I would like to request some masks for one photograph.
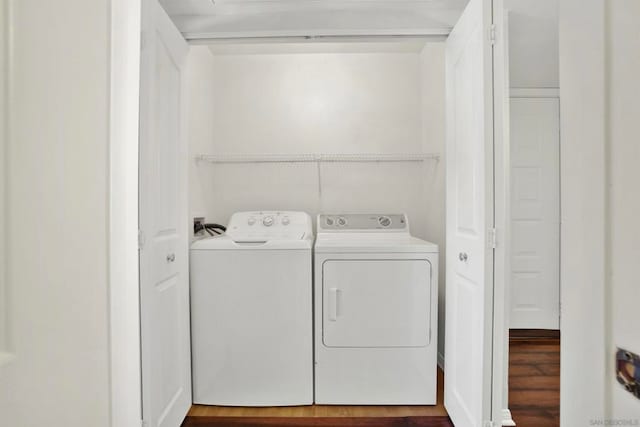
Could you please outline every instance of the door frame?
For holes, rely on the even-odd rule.
[[[142,417],[140,342],[138,248],[138,148],[141,6],[141,0],[112,0],[111,5],[111,64],[110,79],[111,85],[109,166],[110,170],[109,193],[109,273],[110,327],[111,425],[121,427],[139,427]],[[503,407],[504,385],[507,376],[505,361],[508,348],[506,313],[505,279],[497,274],[494,283],[494,311],[492,401],[492,417],[495,424],[509,425]],[[508,155],[508,139],[503,132],[495,132],[495,180],[496,229],[506,232],[502,208],[507,200],[507,182],[504,167],[505,154]],[[497,272],[503,269],[507,251],[506,239],[496,246],[495,267]],[[505,69],[495,63],[504,64],[505,56],[497,47],[494,51],[494,69],[499,79]],[[499,32],[503,27],[496,12],[504,10],[503,0],[494,0],[494,22]],[[501,96],[508,98],[508,91],[493,91],[499,94],[494,101],[494,108],[502,109],[505,101]],[[500,111],[493,111],[496,129],[505,129]]]
[[[558,156],[558,213],[557,217],[558,225],[558,273],[557,277],[558,283],[558,303],[560,303],[560,281],[561,259],[560,255],[562,226],[560,221],[561,213],[562,198],[560,181],[561,175],[561,160],[560,156],[561,144],[560,119],[560,97],[559,88],[509,88],[509,99],[552,99],[558,101],[558,129],[557,140],[558,146],[557,150]],[[512,310],[511,301],[511,283],[507,282],[508,287],[507,292],[508,298],[507,302],[509,316]],[[509,259],[507,277],[510,278],[512,273]],[[511,159],[509,156],[508,163],[508,171],[511,172]],[[508,331],[519,328],[511,328],[510,318],[507,327]],[[509,241],[513,238],[510,232]],[[560,317],[560,312],[558,309],[558,317]],[[511,247],[511,241],[508,246]],[[510,109],[508,113],[510,116]],[[508,207],[510,210],[510,203]]]
[[[495,231],[494,268],[493,334],[492,377],[492,419],[495,425],[515,426],[508,405],[508,376],[509,342],[508,338],[509,282],[508,273],[510,269],[510,222],[511,216],[510,207],[510,177],[509,164],[510,152],[509,129],[509,73],[508,50],[509,46],[508,29],[508,11],[505,7],[504,0],[493,0],[493,23],[496,31],[493,49],[493,88],[494,100],[493,104],[494,138],[494,224]],[[495,87],[499,83],[503,84],[502,89]]]
[[[110,368],[111,384],[110,397],[111,425],[121,427],[140,427],[142,420],[139,286],[138,228],[138,192],[139,96],[140,70],[141,0],[111,0],[111,62],[110,81],[111,85],[109,126],[110,130],[109,163],[109,281]]]

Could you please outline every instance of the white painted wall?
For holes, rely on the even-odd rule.
[[[606,364],[608,377],[607,381],[612,389],[607,395],[610,399],[609,419],[629,419],[640,421],[640,401],[627,392],[616,382],[613,370],[616,347],[621,347],[640,355],[640,335],[638,325],[638,302],[640,298],[640,281],[637,268],[640,252],[640,193],[638,186],[640,179],[640,128],[637,123],[640,116],[640,43],[640,3],[636,0],[618,0],[606,2],[607,50],[608,120],[607,139],[609,143],[608,149],[607,228],[608,237],[607,250],[607,275],[606,280],[610,294],[608,298],[608,319]]]
[[[418,153],[423,151],[423,130],[421,88],[422,84],[420,51],[391,53],[332,53],[337,47],[326,44],[318,53],[282,53],[217,54],[213,56],[212,110],[201,104],[201,98],[192,103],[191,114],[207,114],[192,133],[212,140],[192,142],[207,153],[273,153],[282,154],[305,153]],[[196,169],[209,169],[213,175],[213,188],[199,191],[209,192],[206,207],[208,220],[226,223],[233,212],[245,209],[301,209],[313,214],[323,211],[408,211],[415,234],[426,238],[423,168],[418,164],[323,164],[322,169],[322,195],[318,190],[316,164],[288,165],[214,165],[200,163]],[[193,74],[195,54],[191,54],[191,66]],[[209,87],[202,87],[203,92],[209,93]]]
[[[640,402],[621,389],[614,377],[615,347],[620,346],[636,352],[640,351],[640,339],[637,333],[637,310],[633,307],[639,296],[636,269],[640,231],[637,220],[640,209],[636,184],[640,176],[637,165],[640,154],[637,141],[638,96],[640,92],[637,76],[640,71],[640,40],[637,23],[640,18],[640,6],[634,1],[607,2],[603,0],[564,0],[560,5],[560,57],[562,137],[562,265],[561,269],[562,329],[561,420],[563,426],[585,425],[593,420],[638,420]]]
[[[377,43],[334,43],[218,46],[212,48],[213,56],[202,46],[193,47],[189,58],[190,102],[190,155],[235,153],[256,154],[347,153],[412,153],[429,152],[444,153],[444,49],[442,43],[430,44],[394,41]],[[205,212],[208,221],[226,223],[234,211],[262,209],[303,210],[314,216],[321,211],[374,212],[407,212],[413,234],[444,246],[444,163],[429,160],[424,163],[326,164],[321,165],[322,193],[319,189],[316,164],[211,164],[193,161],[190,173],[191,213]],[[440,339],[444,337],[443,304],[441,311]],[[439,283],[444,290],[444,274]]]
[[[591,420],[605,418],[606,381],[605,374],[607,363],[614,363],[605,349],[605,189],[606,167],[605,133],[604,0],[562,0],[559,8],[560,36],[561,156],[561,355],[561,425],[568,427],[588,425]]]
[[[510,73],[510,88],[557,88],[559,84],[558,0],[505,0],[505,7],[509,12],[509,51]]]
[[[422,99],[422,116],[423,148],[424,152],[440,153],[441,157],[438,163],[432,162],[425,164],[424,189],[423,197],[427,204],[427,214],[424,219],[426,234],[430,240],[439,245],[440,255],[439,261],[438,326],[438,360],[441,367],[444,362],[445,312],[445,280],[446,276],[445,259],[446,248],[445,225],[445,132],[445,43],[440,43],[426,44],[421,53]]]
[[[16,427],[39,426],[103,427],[109,425],[109,380],[108,249],[109,22],[109,1],[62,0],[54,2],[20,0],[10,2],[11,33],[9,139],[3,173],[7,177],[6,212],[6,274],[9,308],[9,350],[16,358],[0,367],[0,425]]]
[[[6,359],[13,357],[9,354],[8,329],[8,311],[6,283],[6,275],[5,222],[6,216],[5,211],[6,177],[5,170],[6,160],[5,161],[8,132],[7,121],[7,114],[9,110],[8,95],[8,73],[4,72],[0,79],[0,168],[2,172],[0,172],[0,370]],[[8,9],[6,0],[0,0],[0,70],[6,70],[8,66]]]
[[[189,196],[190,218],[206,216],[213,218],[213,214],[208,214],[209,206],[213,207],[214,199],[214,183],[213,176],[214,168],[206,164],[198,164],[195,159],[195,155],[209,152],[215,137],[213,119],[214,80],[213,65],[213,57],[207,46],[191,46],[187,60],[187,113],[188,138],[189,142]],[[194,233],[191,227],[189,232]]]

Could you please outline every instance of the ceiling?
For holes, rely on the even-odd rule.
[[[447,35],[460,15],[468,0],[198,0],[160,0],[163,6],[188,40],[223,38],[298,36],[302,37],[339,36],[405,35]]]

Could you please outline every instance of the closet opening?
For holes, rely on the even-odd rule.
[[[201,424],[274,417],[333,422],[342,416],[373,422],[404,422],[413,417],[430,425],[470,425],[503,419],[503,283],[491,267],[505,257],[495,238],[504,218],[494,214],[504,195],[495,175],[504,161],[503,75],[496,71],[505,59],[498,29],[502,10],[485,0],[471,0],[455,27],[425,35],[290,38],[187,42],[156,0],[143,2],[140,103],[139,189],[142,406],[145,423],[168,426]],[[307,354],[290,362],[309,364],[313,387],[298,404],[259,398],[232,400],[203,398],[203,388],[231,391],[242,385],[225,375],[254,354],[251,377],[268,378],[271,369],[255,369],[273,358],[258,355],[276,342],[264,326],[271,318],[241,304],[259,304],[259,300],[270,303],[272,317],[285,319],[287,310],[312,306],[305,318],[304,339],[314,335]],[[244,250],[205,274],[211,285],[239,292],[214,295],[219,311],[229,315],[209,328],[196,325],[201,298],[195,288],[194,250],[220,251],[216,244],[226,237],[229,248]],[[299,292],[294,288],[280,299],[269,293],[293,277],[282,264],[256,258],[253,265],[240,265],[239,258],[266,248],[290,250],[279,244],[297,235],[315,266],[304,261],[307,294],[299,305],[284,299]],[[207,364],[220,381],[204,381],[198,373],[201,335],[224,362]],[[341,255],[318,264],[319,242],[329,232],[323,251]],[[260,271],[267,286],[245,293],[243,287],[256,285],[255,271]],[[322,394],[344,378],[351,378],[347,387],[333,387],[333,397]],[[402,250],[388,250],[391,236],[402,239]],[[379,249],[353,242],[361,233]],[[334,372],[317,368],[333,356]],[[351,245],[335,243],[341,231],[351,239]],[[423,385],[413,382],[415,375],[431,379]],[[342,316],[346,329],[330,324]],[[426,369],[420,351],[430,350]],[[333,380],[321,382],[322,371],[333,375]],[[364,292],[366,283],[377,286],[376,292]],[[426,283],[427,290],[411,285],[412,281]],[[375,316],[395,309],[397,316]],[[376,377],[396,386],[383,387]],[[270,244],[275,229],[279,243]],[[228,320],[234,327],[218,329]],[[392,358],[403,352],[413,357]]]

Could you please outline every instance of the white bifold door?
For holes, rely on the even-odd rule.
[[[502,114],[501,93],[493,91],[504,91],[504,84],[495,79],[501,73],[494,73],[494,52],[502,27],[502,19],[494,19],[494,0],[470,0],[463,14],[448,38],[446,44],[447,147],[446,153],[446,285],[445,376],[445,406],[456,427],[483,427],[487,425],[500,425],[501,401],[502,376],[493,376],[494,352],[494,230],[494,144],[501,122],[495,120],[497,114]],[[502,354],[495,354],[496,359],[502,361]],[[495,378],[499,378],[500,384],[495,384]]]
[[[188,47],[185,41],[156,0],[143,0],[140,112],[139,192],[140,196],[139,223],[141,234],[140,267],[141,334],[143,417],[147,425],[153,427],[179,427],[191,405],[190,325],[189,312],[187,190],[186,176],[187,152],[184,124],[184,68]]]

